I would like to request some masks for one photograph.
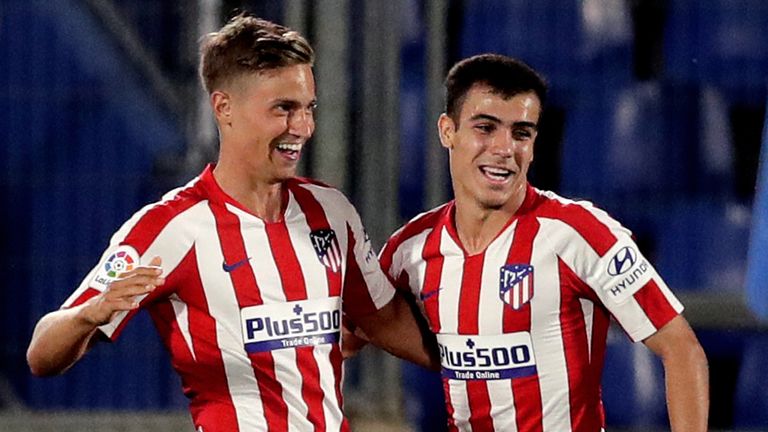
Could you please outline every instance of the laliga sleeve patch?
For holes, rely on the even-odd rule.
[[[104,291],[109,284],[120,276],[121,274],[132,270],[139,265],[140,256],[132,246],[122,245],[115,249],[99,266],[95,275],[91,281],[89,286],[100,291]]]
[[[609,257],[605,270],[606,282],[602,287],[608,297],[615,303],[623,303],[647,283],[652,277],[655,272],[648,261],[638,252],[635,246],[631,245],[627,245],[619,248],[618,250],[605,256]]]

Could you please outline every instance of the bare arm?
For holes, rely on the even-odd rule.
[[[678,316],[668,323],[656,333],[648,338],[644,342],[649,348],[661,358],[664,366],[668,409],[672,432],[683,432],[706,431],[708,424],[709,392],[709,379],[707,359],[703,350],[685,318]]]
[[[139,308],[134,297],[149,293],[164,282],[159,267],[161,260],[156,256],[148,266],[138,267],[130,272],[123,274],[121,278],[112,282],[104,292],[73,308],[54,311],[44,316],[36,326],[27,353],[27,361],[33,374],[39,376],[48,376],[63,373],[83,357],[96,340],[98,327],[109,322],[117,312]]]
[[[356,323],[364,333],[363,337],[378,347],[396,356],[432,370],[439,370],[440,365],[436,339],[433,333],[429,330],[425,321],[414,305],[411,304],[398,292],[388,304],[374,313],[356,320]]]

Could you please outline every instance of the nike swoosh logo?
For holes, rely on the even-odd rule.
[[[439,293],[443,288],[444,287],[440,287],[438,288],[433,290],[425,293],[423,291],[420,295],[421,301],[425,301],[430,298]]]
[[[247,263],[248,263],[251,258],[252,257],[248,257],[231,265],[228,265],[225,260],[222,265],[223,270],[226,272],[231,272],[242,266]]]

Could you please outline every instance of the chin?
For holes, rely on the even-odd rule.
[[[509,200],[509,197],[479,197],[478,202],[482,208],[490,210],[498,210],[502,208],[506,205]]]

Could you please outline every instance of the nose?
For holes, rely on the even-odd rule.
[[[508,158],[512,156],[517,142],[512,136],[511,133],[500,133],[493,139],[490,145],[489,149],[492,154],[503,157]]]
[[[315,125],[313,113],[311,110],[297,110],[291,114],[288,120],[288,132],[292,135],[306,139],[309,139],[313,133]]]

